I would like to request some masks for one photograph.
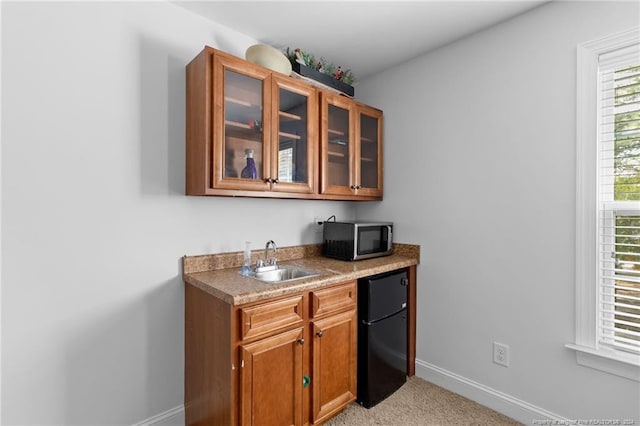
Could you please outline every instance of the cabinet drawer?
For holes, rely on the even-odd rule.
[[[276,301],[269,302],[253,306],[240,309],[241,339],[243,340],[255,336],[267,333],[271,331],[298,324],[302,324],[303,320],[303,296],[301,295]]]
[[[311,292],[311,317],[314,318],[325,314],[342,310],[349,308],[355,308],[357,303],[356,292],[357,285],[355,281],[343,285],[314,291]]]

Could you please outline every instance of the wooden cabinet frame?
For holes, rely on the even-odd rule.
[[[383,134],[382,111],[347,98],[333,94],[322,92],[320,98],[321,127],[320,134],[321,159],[320,180],[320,193],[326,196],[339,196],[354,200],[361,199],[382,199],[383,189]],[[329,119],[329,113],[330,105],[348,111],[348,134],[342,135],[348,138],[348,166],[349,172],[348,185],[332,185],[329,178],[333,172],[330,168],[332,154],[335,155],[330,146],[331,134],[336,131],[330,128]],[[361,148],[363,137],[361,133],[361,117],[364,115],[371,117],[378,121],[377,132],[377,141],[378,145],[376,157],[377,181],[375,188],[363,187],[361,164],[362,156]]]
[[[186,195],[195,195],[288,198],[340,200],[382,200],[382,111],[367,106],[347,97],[330,94],[307,83],[270,70],[210,47],[206,48],[186,66]],[[361,112],[379,114],[380,122],[378,140],[380,147],[378,158],[379,188],[353,191],[349,187],[360,184],[359,148],[354,145],[350,151],[351,176],[347,189],[327,188],[328,168],[326,158],[326,143],[320,135],[325,127],[321,97],[331,96],[339,103],[349,109],[354,116],[349,120],[356,123]],[[226,69],[262,81],[262,168],[260,178],[253,180],[225,177],[225,88],[224,79]],[[278,130],[280,113],[278,91],[279,87],[308,97],[306,173],[307,183],[280,182],[277,175],[278,165],[278,141],[281,134]],[[350,130],[349,141],[359,140],[359,129],[354,127]]]
[[[281,422],[298,426],[303,424],[302,389],[298,389],[303,383],[303,329],[299,328],[277,334],[240,347],[240,396],[239,400],[240,412],[240,425],[284,424]],[[256,401],[253,397],[257,395],[263,398],[268,397],[269,401]],[[277,355],[284,359],[272,362]],[[290,394],[291,400],[287,400],[287,394]]]
[[[357,311],[353,309],[346,312],[311,321],[312,345],[313,386],[312,391],[312,420],[314,424],[325,420],[342,409],[356,398],[357,326]],[[351,341],[351,345],[339,344],[345,340]]]
[[[330,195],[334,195],[350,197],[355,196],[351,188],[356,184],[353,170],[355,159],[355,150],[354,146],[355,136],[355,128],[354,124],[356,120],[355,111],[353,107],[353,101],[347,98],[331,94],[322,93],[320,110],[321,112],[321,134],[320,138],[321,154],[321,162],[320,193]],[[329,112],[330,106],[340,108],[348,112],[348,118],[349,124],[346,136],[348,140],[348,157],[347,161],[349,173],[348,180],[348,186],[335,185],[331,185],[329,181],[329,175],[334,172],[330,170],[330,157],[332,153],[329,146],[331,132],[335,131],[329,127]]]
[[[270,148],[271,124],[272,126],[271,111],[272,104],[271,74],[268,70],[255,66],[250,66],[243,60],[227,55],[211,55],[213,73],[212,80],[213,88],[212,92],[213,106],[211,119],[213,123],[212,156],[209,160],[213,166],[212,170],[211,185],[212,189],[221,189],[263,191],[269,190],[269,183],[265,180],[269,175],[271,149]],[[229,98],[225,90],[225,77],[226,70],[261,81],[262,85],[262,118],[262,175],[255,180],[224,178],[225,162],[225,133],[226,127],[224,110],[225,104]]]
[[[307,141],[306,168],[307,184],[297,183],[279,182],[271,186],[271,190],[275,192],[295,193],[304,194],[312,194],[317,192],[317,176],[318,150],[316,141],[317,137],[317,122],[318,108],[317,93],[316,89],[305,84],[285,76],[274,73],[272,77],[272,103],[274,107],[272,114],[272,122],[276,124],[272,126],[271,147],[271,151],[274,155],[271,156],[271,171],[278,171],[278,166],[279,138],[283,132],[279,127],[279,120],[281,116],[286,115],[280,108],[281,103],[279,93],[280,89],[282,88],[290,92],[300,94],[308,98],[307,117]]]
[[[360,186],[356,191],[356,196],[365,197],[377,197],[382,198],[383,190],[383,122],[382,111],[369,106],[357,103],[356,108],[356,116],[357,120],[355,124],[355,154],[354,163],[355,185]],[[371,117],[378,121],[377,132],[377,143],[378,143],[376,160],[377,178],[377,183],[375,188],[371,188],[363,186],[364,179],[362,175],[361,162],[364,158],[364,154],[361,151],[364,137],[361,133],[361,125],[363,115]]]

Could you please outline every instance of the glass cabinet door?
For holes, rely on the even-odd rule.
[[[382,127],[382,112],[371,108],[365,108],[360,105],[358,109],[359,127],[357,134],[359,152],[356,157],[358,162],[358,176],[356,185],[359,194],[370,196],[382,196],[382,154],[381,149]]]
[[[273,122],[276,123],[272,140],[272,166],[268,178],[272,184],[271,190],[276,191],[314,193],[317,151],[314,147],[316,136],[317,97],[315,89],[297,83],[277,76],[273,76],[273,97],[275,105]]]
[[[258,69],[247,68],[246,64],[236,63],[233,59],[214,57],[214,73],[224,77],[214,79],[214,110],[213,147],[215,161],[212,168],[214,188],[243,189],[268,189],[266,178],[269,166],[269,154],[268,147],[270,122],[269,118],[270,104],[270,85],[269,72]]]
[[[321,192],[325,194],[346,195],[353,195],[354,183],[352,178],[354,151],[353,142],[354,138],[353,131],[353,111],[350,99],[322,93],[322,127],[321,131],[322,161]]]

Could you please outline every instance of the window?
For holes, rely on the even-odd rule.
[[[293,182],[293,147],[289,147],[287,148],[279,150],[279,158],[278,160],[279,164],[278,168],[279,172],[278,180],[284,182]]]
[[[629,31],[578,46],[577,152],[576,305],[576,342],[567,346],[576,350],[578,363],[640,381],[640,41],[640,30]]]
[[[600,282],[598,309],[599,343],[635,353],[640,353],[640,62],[633,47],[609,64],[606,55],[599,55],[600,95],[598,103],[600,113],[598,142],[599,148],[600,194],[599,198]]]

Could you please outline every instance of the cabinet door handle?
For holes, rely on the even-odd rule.
[[[269,177],[268,176],[265,180],[266,183],[272,183],[272,179]]]
[[[277,184],[278,182],[279,184],[279,179],[277,178],[273,179],[272,178],[271,183]]]
[[[317,332],[316,335],[319,339],[320,338],[323,336],[323,331],[321,330]]]
[[[297,340],[297,343],[301,345],[303,345],[305,342],[304,338],[301,338]]]

